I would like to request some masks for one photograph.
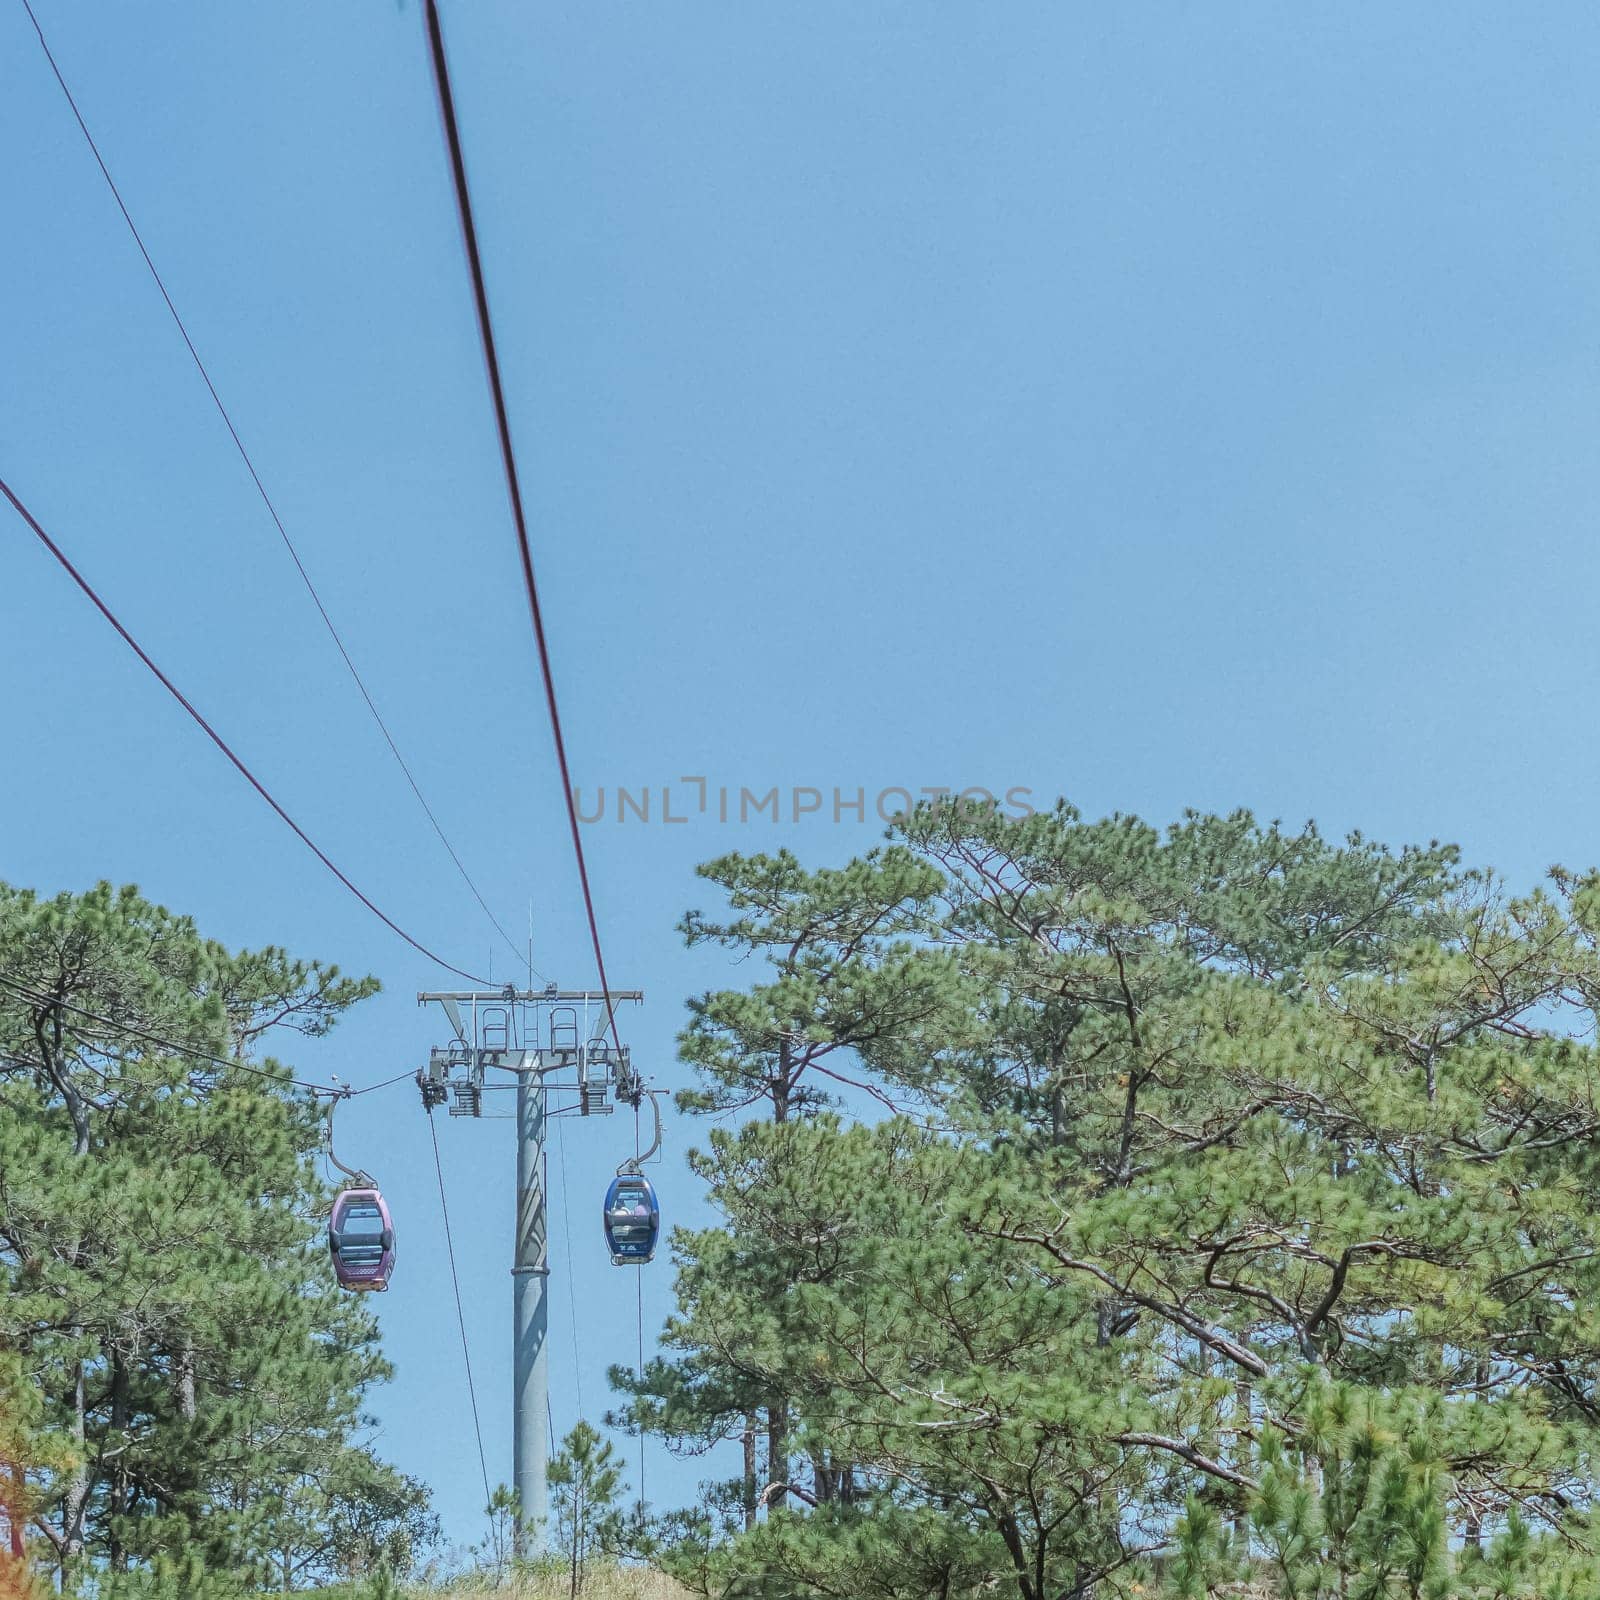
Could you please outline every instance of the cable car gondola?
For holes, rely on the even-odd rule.
[[[350,1180],[335,1196],[328,1224],[329,1249],[336,1278],[342,1289],[360,1292],[387,1290],[396,1259],[396,1239],[392,1216],[382,1192],[369,1174],[346,1167],[334,1153],[332,1137],[334,1109],[347,1092],[330,1102],[327,1135],[327,1153],[330,1161]]]
[[[329,1220],[329,1245],[336,1278],[343,1289],[358,1291],[387,1290],[396,1259],[395,1236],[391,1214],[381,1191],[374,1187],[347,1187],[338,1193]]]
[[[660,1229],[659,1204],[652,1184],[642,1173],[642,1165],[659,1151],[663,1136],[658,1095],[635,1078],[631,1093],[618,1095],[633,1105],[636,1115],[641,1100],[649,1099],[654,1121],[654,1139],[645,1152],[637,1153],[622,1164],[608,1189],[603,1206],[604,1230],[613,1265],[643,1265],[652,1261]]]
[[[603,1217],[605,1234],[613,1265],[644,1265],[653,1258],[659,1231],[659,1206],[652,1184],[640,1172],[624,1168],[612,1181],[605,1197]]]

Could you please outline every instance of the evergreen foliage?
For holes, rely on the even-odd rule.
[[[662,1564],[698,1593],[719,1596],[1109,1600],[1109,1596],[1500,1597],[1600,1594],[1595,1500],[1600,1442],[1600,1168],[1596,1168],[1600,879],[1561,872],[1520,896],[1438,844],[1405,850],[1197,813],[1163,833],[1127,816],[1088,823],[1068,807],[1021,819],[949,804],[908,817],[891,845],[840,871],[807,872],[792,856],[723,858],[702,870],[729,900],[729,919],[690,915],[684,931],[765,965],[749,987],[696,1000],[682,1046],[700,1081],[682,1100],[692,1110],[767,1109],[735,1131],[715,1124],[694,1161],[726,1226],[674,1237],[679,1306],[642,1381],[618,1370],[624,1420],[689,1453],[742,1443],[745,1471],[657,1527]]]
[[[581,1594],[592,1559],[617,1552],[623,1531],[623,1519],[617,1503],[623,1486],[621,1468],[612,1446],[590,1424],[580,1418],[549,1462],[547,1477],[553,1508],[553,1548],[565,1558],[570,1576],[570,1596]]]
[[[46,900],[0,885],[0,1403],[0,1426],[34,1550],[66,1588],[94,1579],[109,1594],[211,1593],[195,1586],[264,1581],[287,1588],[383,1560],[401,1563],[435,1532],[423,1488],[375,1460],[362,1443],[361,1394],[387,1374],[370,1310],[334,1286],[316,1220],[328,1200],[312,1165],[323,1131],[319,1108],[288,1088],[286,1070],[256,1050],[270,1028],[320,1035],[377,984],[273,949],[233,954],[132,890],[107,886]],[[172,1054],[155,1037],[216,1058]]]

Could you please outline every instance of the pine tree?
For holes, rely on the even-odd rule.
[[[622,1489],[622,1474],[613,1449],[588,1423],[580,1419],[566,1436],[548,1466],[548,1481],[554,1509],[555,1547],[565,1554],[570,1576],[570,1594],[575,1598],[582,1590],[590,1557],[615,1551],[622,1532],[622,1518],[616,1504]]]
[[[727,1514],[728,1492],[671,1523],[667,1564],[706,1594],[958,1596],[1004,1586],[1024,1599],[1241,1592],[1366,1597],[1583,1593],[1595,1574],[1600,1348],[1600,1171],[1595,1168],[1600,879],[1561,872],[1521,897],[1439,845],[1400,851],[1232,817],[1190,815],[1163,834],[1127,816],[1087,823],[1068,808],[1022,820],[949,805],[910,817],[889,849],[840,872],[808,874],[789,858],[726,858],[709,869],[737,913],[723,924],[692,916],[686,930],[772,964],[752,989],[705,996],[693,1006],[684,1054],[709,1085],[691,1106],[772,1102],[775,1120],[712,1134],[696,1161],[727,1227],[677,1237],[679,1308],[625,1415],[689,1441],[733,1438],[742,1406],[781,1394],[787,1443],[807,1467],[770,1475],[757,1527]],[[827,1072],[877,1093],[880,1121],[857,1127],[822,1113]]]
[[[763,959],[769,978],[746,991],[710,993],[693,1001],[679,1051],[700,1079],[700,1087],[679,1093],[680,1109],[721,1113],[759,1105],[779,1124],[832,1105],[842,1089],[866,1090],[892,1109],[896,1103],[879,1083],[852,1070],[863,1059],[912,1093],[922,1080],[922,1030],[960,1013],[951,996],[960,974],[916,943],[928,928],[940,876],[902,847],[873,852],[842,870],[805,871],[790,853],[754,858],[731,855],[704,865],[699,874],[725,891],[733,917],[721,922],[690,911],[680,928],[689,945],[714,944]],[[790,1405],[783,1382],[766,1384],[721,1362],[713,1374],[688,1363],[653,1369],[654,1404],[622,1421],[663,1427],[681,1441],[680,1448],[703,1449],[730,1437],[741,1438],[745,1460],[740,1482],[720,1487],[719,1496],[749,1526],[761,1507],[784,1504],[791,1474]],[[764,1303],[782,1292],[783,1279],[770,1273],[746,1298]],[[847,1492],[851,1472],[847,1463],[821,1469],[825,1496],[834,1494],[831,1472]],[[766,1434],[765,1472],[758,1472],[757,1430]]]
[[[100,888],[47,901],[0,887],[0,1346],[19,1363],[40,1401],[24,1471],[32,1531],[48,1548],[64,1586],[92,1567],[130,1575],[198,1561],[212,1571],[289,1578],[330,1568],[323,1486],[366,1476],[364,1493],[399,1495],[398,1520],[426,1536],[416,1492],[360,1449],[360,1394],[387,1374],[370,1311],[334,1287],[314,1217],[327,1200],[311,1171],[322,1119],[271,1057],[252,1054],[271,1026],[318,1035],[376,985],[273,950],[232,954],[133,891]],[[201,1054],[176,1054],[158,1039]]]

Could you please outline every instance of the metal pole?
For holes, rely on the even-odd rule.
[[[529,1052],[518,1076],[517,1105],[518,1162],[514,1294],[514,1477],[519,1506],[516,1540],[517,1553],[527,1555],[543,1540],[547,1515],[548,1366],[547,1362],[548,1288],[547,1224],[543,1177],[544,1088],[536,1054]]]

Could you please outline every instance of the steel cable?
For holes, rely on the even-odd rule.
[[[0,477],[0,491],[48,551],[145,666],[182,707],[248,783],[340,883],[372,913],[407,944],[440,967],[471,982],[487,985],[491,982],[444,960],[388,916],[339,868],[294,819],[191,702],[143,648],[28,509],[4,479]]]
[[[494,1521],[491,1506],[493,1495],[490,1487],[484,1446],[455,1255],[435,1120],[429,1107],[428,1119],[439,1191],[461,1343],[485,1499],[485,1514],[489,1516],[495,1540],[497,1561],[503,1561],[498,1523]]]
[[[365,704],[432,828],[488,920],[520,962],[525,958],[488,905],[427,800],[353,660],[271,498],[231,416],[150,253],[52,51],[29,0],[22,1],[46,59],[111,194],[243,464],[301,580]]]

